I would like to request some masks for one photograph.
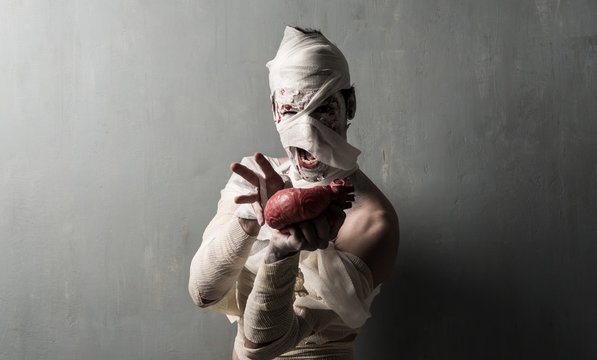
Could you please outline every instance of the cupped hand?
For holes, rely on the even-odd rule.
[[[264,224],[263,208],[270,197],[279,190],[284,189],[284,182],[281,176],[274,170],[272,166],[262,153],[257,152],[253,157],[263,172],[264,176],[256,172],[237,162],[231,164],[230,169],[258,189],[253,193],[237,196],[234,203],[241,204],[251,204],[255,212],[257,221],[260,226]]]
[[[266,261],[271,263],[282,259],[299,251],[314,251],[318,249],[324,249],[328,246],[329,242],[336,238],[341,227],[344,222],[346,215],[341,207],[332,205],[320,215],[313,219],[293,224],[288,227],[275,232],[270,240]]]

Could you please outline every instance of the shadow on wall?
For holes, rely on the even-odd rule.
[[[530,317],[521,312],[525,305],[516,303],[516,299],[523,301],[524,294],[517,294],[507,281],[500,280],[500,276],[469,284],[460,279],[471,279],[467,274],[457,276],[467,269],[452,264],[428,253],[411,251],[406,243],[421,244],[426,239],[418,239],[414,236],[402,243],[396,270],[393,276],[382,285],[382,292],[375,300],[371,310],[373,317],[369,319],[357,340],[356,353],[358,359],[428,359],[432,360],[459,359],[540,359],[562,358],[556,354],[560,351],[552,316],[554,312],[548,300],[533,305],[536,311]],[[537,316],[543,319],[537,322]]]
[[[455,280],[437,265],[437,259],[414,257],[407,251],[401,250],[396,270],[393,276],[382,285],[382,290],[372,305],[372,317],[368,320],[356,342],[356,358],[369,360],[402,359],[412,360],[421,359],[437,360],[460,359],[526,359],[587,359],[595,345],[589,342],[590,332],[579,334],[562,324],[562,319],[558,317],[558,310],[551,299],[545,298],[532,302],[538,296],[531,290],[516,291],[506,282],[496,285],[495,277],[484,284],[466,284]],[[406,259],[405,253],[412,257]]]
[[[367,323],[362,332],[362,336],[357,340],[357,359],[512,359],[511,354],[516,353],[517,343],[516,335],[509,334],[509,329],[516,326],[507,314],[512,311],[512,300],[502,296],[498,298],[483,294],[477,289],[463,287],[446,280],[428,264],[422,259],[410,259],[400,262],[394,276],[382,285],[382,291],[373,304],[371,311],[373,316]]]

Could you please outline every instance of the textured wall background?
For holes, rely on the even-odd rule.
[[[196,309],[187,293],[188,267],[229,173],[228,164],[258,150],[274,155],[283,154],[271,120],[265,62],[274,56],[286,23],[319,28],[346,53],[357,90],[358,110],[348,138],[363,151],[359,164],[393,201],[401,217],[402,241],[395,276],[385,284],[372,309],[374,315],[357,341],[357,354],[363,359],[593,359],[597,351],[597,141],[597,3],[591,0],[363,1],[4,1],[0,5],[0,360],[65,359],[229,359],[234,329],[223,316]]]

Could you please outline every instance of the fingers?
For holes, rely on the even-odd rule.
[[[294,240],[300,244],[299,248],[302,250],[313,251],[317,249],[323,249],[328,246],[329,238],[329,232],[324,234],[319,234],[320,229],[318,230],[316,225],[314,221],[308,221],[299,223],[289,229],[291,236]],[[322,227],[324,226],[320,225]]]
[[[342,189],[343,189],[342,191],[347,194],[354,193],[354,186],[352,185],[343,185]]]
[[[260,201],[257,201],[252,203],[252,206],[256,216],[256,219],[259,225],[262,226],[266,223],[265,222],[263,211],[263,208],[259,202]]]
[[[352,202],[356,201],[355,200],[354,187],[352,186],[346,186],[346,193],[344,197],[344,202],[339,205],[343,209],[347,209],[352,207]]]
[[[305,241],[303,236],[301,232],[294,226],[287,228],[287,232],[288,234],[286,239],[287,245],[288,247],[294,251],[306,250],[304,245]]]
[[[280,189],[284,188],[284,182],[278,173],[274,170],[272,166],[262,153],[257,152],[253,157],[263,172],[264,176],[254,171],[242,164],[237,162],[231,164],[229,169],[257,188],[257,192],[243,195],[236,196],[234,200],[236,204],[252,204],[259,225],[264,225],[265,221],[263,213],[263,208],[270,196]]]
[[[346,195],[343,199],[334,200],[332,204],[333,205],[342,209],[347,209],[351,208],[353,203],[355,199],[354,194],[348,194],[350,195]]]
[[[327,218],[327,216],[323,215],[325,216],[319,216],[315,218],[312,222],[318,238],[323,240],[327,240],[325,242],[329,241],[330,235],[330,224]]]
[[[330,235],[332,239],[336,238],[340,229],[342,226],[346,217],[346,215],[342,207],[338,206],[331,205],[325,212],[330,225]]]
[[[264,155],[258,152],[254,154],[254,159],[262,170],[265,181],[265,188],[267,189],[267,193],[263,193],[262,195],[268,198],[272,195],[279,190],[284,188],[284,182],[281,176],[275,171],[270,162],[266,159]]]
[[[315,227],[312,222],[304,222],[298,225],[307,246],[307,250],[314,250],[320,247],[320,238],[317,233]]]
[[[259,178],[257,174],[256,173],[245,166],[239,163],[232,163],[230,166],[231,171],[232,171],[237,174],[243,178],[251,184],[256,187],[259,187]]]
[[[236,204],[248,204],[259,201],[260,197],[258,193],[251,193],[253,194],[240,195],[235,197],[235,200],[234,200]]]
[[[275,230],[272,234],[270,241],[269,246],[275,248],[277,253],[283,253],[287,254],[296,252],[301,250],[301,243],[295,239],[293,235],[289,232],[283,233]]]
[[[294,248],[298,250],[314,251],[318,248],[317,241],[314,241],[312,231],[311,233],[306,225],[302,224],[297,224],[289,228],[290,235],[288,239],[290,242],[294,243]]]
[[[338,208],[339,206],[340,208],[346,210],[344,209],[348,209],[352,207],[352,202],[348,201],[344,201],[346,202],[342,202],[338,204]]]
[[[259,201],[260,197],[258,193],[251,193],[253,194],[242,195],[236,196],[234,200],[236,204],[251,204],[255,214],[257,222],[260,226],[264,226],[265,221],[263,213],[263,209]]]
[[[338,232],[344,221],[345,215],[344,211],[339,206],[332,206],[323,214],[314,219],[294,224],[283,229],[279,232],[286,235],[284,241],[287,247],[297,251],[305,250],[306,251],[314,251],[318,249],[324,249],[328,246],[330,241],[336,237]]]
[[[254,156],[255,160],[262,170],[266,179],[276,178],[280,175],[275,171],[270,163],[265,157],[262,153],[257,152]]]

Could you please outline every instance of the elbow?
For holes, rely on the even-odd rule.
[[[202,308],[206,307],[205,303],[201,297],[200,294],[199,290],[195,287],[191,285],[189,285],[189,294],[192,300],[195,305]]]
[[[199,295],[191,294],[191,297],[195,305],[201,308],[206,308],[218,302],[220,300],[209,300],[205,299]]]
[[[204,292],[201,287],[197,285],[194,281],[190,280],[188,288],[189,294],[191,298],[195,305],[201,308],[206,308],[214,304],[221,299],[209,300],[204,296]]]
[[[195,305],[201,308],[206,308],[214,302],[205,301],[207,300],[203,299],[199,296],[197,296],[191,295],[192,300]]]

